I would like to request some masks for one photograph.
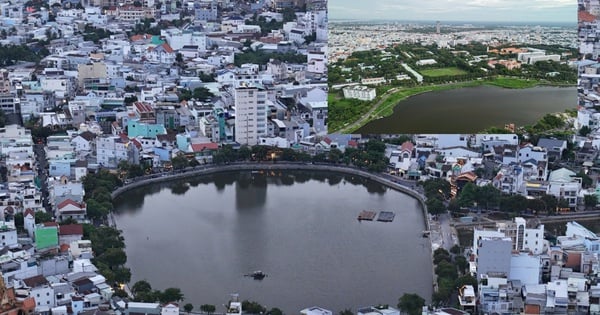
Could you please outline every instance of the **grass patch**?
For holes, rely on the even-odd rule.
[[[341,96],[341,92],[330,92],[328,95],[328,107],[329,115],[328,130],[339,130],[345,126],[357,120],[367,112],[370,108],[372,103],[355,99],[345,99]]]
[[[492,85],[504,88],[518,89],[529,88],[534,87],[540,84],[541,82],[537,80],[531,80],[516,78],[498,77],[486,82],[486,84]]]
[[[434,77],[449,76],[454,76],[467,74],[467,72],[463,70],[456,67],[445,67],[447,68],[426,69],[418,71],[424,76]]]

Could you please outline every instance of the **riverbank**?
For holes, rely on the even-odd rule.
[[[439,85],[420,86],[409,88],[395,88],[393,93],[388,94],[376,99],[373,103],[376,107],[366,111],[367,114],[356,116],[352,118],[345,117],[346,122],[338,122],[334,121],[330,123],[330,128],[337,133],[352,133],[374,120],[392,115],[396,106],[401,102],[407,100],[408,98],[429,92],[434,92],[482,86],[491,86],[506,89],[526,89],[545,86],[554,87],[568,87],[573,85],[568,85],[542,81],[536,80],[529,80],[517,78],[503,77],[497,77],[492,79],[458,82]],[[332,96],[330,92],[330,101]]]

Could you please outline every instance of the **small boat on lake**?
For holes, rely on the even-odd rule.
[[[251,277],[256,280],[260,280],[264,279],[267,275],[263,272],[259,270],[258,271],[254,271],[254,272],[250,274],[247,274],[244,276]]]

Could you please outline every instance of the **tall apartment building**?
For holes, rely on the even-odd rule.
[[[242,83],[240,86],[235,89],[234,102],[235,100],[235,141],[241,144],[254,145],[258,144],[258,137],[267,135],[267,109],[266,105],[267,95],[267,91],[260,85]]]

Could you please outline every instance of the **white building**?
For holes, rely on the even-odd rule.
[[[370,101],[376,98],[376,89],[367,87],[367,86],[358,85],[356,86],[350,86],[343,88],[344,99],[345,98],[350,98],[357,99],[365,101]]]
[[[201,32],[195,32],[187,30],[182,30],[174,28],[172,28],[165,30],[161,30],[161,36],[164,36],[167,41],[173,50],[179,50],[186,46],[197,46],[199,51],[206,51],[207,40],[206,39],[206,34]]]
[[[128,155],[127,142],[123,141],[120,136],[109,136],[107,137],[100,137],[96,138],[96,150],[97,162],[101,165],[108,167],[116,167],[120,161],[124,160],[128,160]]]
[[[438,63],[433,59],[423,59],[416,62],[416,65],[420,66],[425,65],[433,65]]]
[[[267,135],[267,109],[266,105],[267,95],[267,91],[262,87],[258,85],[249,85],[242,83],[239,87],[235,89],[234,95],[235,105],[235,141],[241,144],[252,145],[257,145],[259,137],[263,137]]]
[[[570,208],[576,207],[578,202],[582,187],[582,179],[579,177],[572,177],[577,174],[565,168],[561,168],[550,173],[548,180],[547,194],[553,195],[558,199],[564,198],[568,203]]]
[[[300,314],[303,315],[333,315],[332,311],[319,307],[315,306],[313,307],[307,308],[300,311]]]

